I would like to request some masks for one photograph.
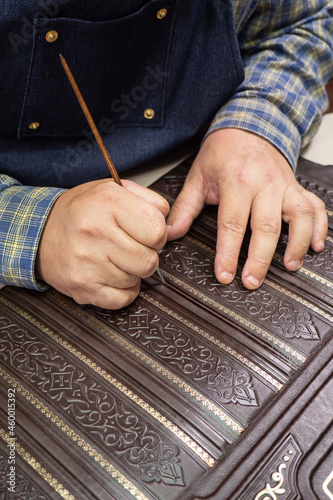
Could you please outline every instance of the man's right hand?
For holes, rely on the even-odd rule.
[[[138,295],[140,288],[140,279],[152,275],[158,266],[158,253],[165,245],[167,236],[165,219],[169,211],[169,206],[166,200],[149,189],[137,185],[130,181],[123,181],[124,187],[119,186],[110,179],[86,183],[73,188],[63,193],[55,203],[48,217],[40,240],[36,263],[36,273],[38,277],[61,292],[71,297],[78,303],[83,304],[87,303],[110,309],[119,309],[131,303]]]

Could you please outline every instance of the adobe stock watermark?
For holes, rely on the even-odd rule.
[[[157,89],[164,81],[167,72],[162,71],[159,65],[154,68],[147,66],[145,68],[145,73],[140,85],[135,85],[127,94],[123,93],[113,100],[109,107],[111,111],[115,114],[120,122],[126,120],[132,111],[136,109],[141,103],[149,98],[149,93]],[[86,155],[90,154],[96,145],[96,141],[91,133],[90,129],[87,128],[82,130],[82,134],[85,138],[75,145],[75,147],[69,146],[65,147],[65,163],[56,162],[52,162],[51,166],[54,170],[59,181],[61,184],[66,178],[66,172],[72,171],[78,168],[84,162]],[[102,136],[111,132],[116,128],[111,118],[106,117],[97,122],[96,126]]]
[[[121,94],[120,98],[114,99],[109,109],[116,114],[120,114],[119,119],[124,121],[129,115],[131,109],[136,109],[140,102],[144,101],[148,97],[149,91],[156,90],[159,85],[163,83],[163,79],[167,74],[160,69],[158,64],[154,70],[148,66],[144,67],[146,72],[141,84],[132,88],[129,94]]]
[[[10,493],[15,493],[16,485],[16,439],[15,435],[16,419],[16,388],[8,388],[8,430],[9,438],[7,444],[8,450],[9,448],[9,453],[7,461],[9,469],[7,473],[7,488]]]
[[[60,10],[60,6],[68,4],[71,0],[48,0],[45,2],[40,1],[38,5],[40,8],[34,12],[31,19],[24,17],[21,18],[21,29],[20,33],[11,32],[6,35],[15,53],[18,53],[19,49],[22,44],[27,44],[32,40],[33,36],[33,19],[40,19],[40,26],[44,25],[43,24],[43,19],[47,20],[56,17]]]

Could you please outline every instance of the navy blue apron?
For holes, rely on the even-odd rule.
[[[209,124],[214,115],[242,81],[244,76],[233,17],[232,0],[79,0],[49,0],[42,8],[40,0],[5,0],[0,15],[0,172],[10,175],[27,185],[68,187],[97,178],[109,177],[108,170],[96,144],[59,60],[59,52],[65,57],[107,146],[109,152],[119,172],[152,159],[188,140]]]

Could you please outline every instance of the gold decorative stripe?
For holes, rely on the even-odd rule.
[[[144,410],[173,434],[189,448],[202,460],[210,467],[214,466],[215,460],[192,439],[174,424],[154,408],[120,382],[114,377],[105,371],[89,358],[74,347],[39,321],[4,297],[0,295],[0,301],[18,313],[27,320],[79,359],[121,392],[128,398]]]
[[[319,315],[325,319],[330,320],[328,321],[333,322],[333,316],[325,311],[306,300],[304,299],[292,292],[271,281],[270,279],[266,278],[265,277],[265,282],[269,287],[273,288],[278,291],[298,302],[312,311],[316,312]]]
[[[66,500],[75,500],[75,497],[48,471],[28,452],[24,448],[16,439],[15,442],[15,451],[48,483],[60,496]],[[13,443],[13,439],[9,435],[3,428],[0,428],[0,436],[8,445]]]
[[[303,267],[302,267],[296,272],[308,276],[314,280],[315,280],[324,285],[328,288],[332,288],[333,290],[333,282],[332,282],[317,274]]]
[[[293,273],[294,274],[301,274],[305,275],[322,284],[328,288],[333,288],[333,282],[325,278],[320,275],[309,270],[302,266],[302,267]],[[277,253],[275,253],[274,258],[274,260],[280,263],[283,263],[283,256]]]
[[[123,488],[131,493],[136,500],[150,500],[136,487],[114,466],[109,462],[94,448],[53,412],[27,389],[23,386],[12,376],[0,367],[0,376],[16,389],[31,404],[43,414],[74,442],[84,450],[93,460],[101,465]]]
[[[112,330],[109,326],[107,327],[97,319],[89,315],[83,311],[74,303],[69,301],[65,296],[61,296],[58,292],[52,291],[53,296],[66,307],[70,309],[73,313],[97,329],[101,333],[105,335],[145,363],[153,369],[156,373],[160,373],[171,382],[184,392],[187,393],[199,403],[207,409],[232,430],[238,434],[240,434],[245,430],[225,412],[210,400],[179,377],[175,375],[169,370],[157,362]]]
[[[331,217],[333,217],[333,211],[331,211],[327,210],[327,215]]]
[[[198,297],[206,303],[207,303],[215,309],[230,317],[238,323],[246,327],[258,335],[266,339],[276,346],[281,350],[290,355],[302,363],[306,362],[306,357],[281,340],[238,314],[230,309],[224,306],[213,299],[207,296],[194,287],[189,285],[183,281],[168,272],[161,269],[163,275],[183,289]]]
[[[216,345],[220,348],[252,370],[254,372],[260,376],[274,387],[280,390],[283,388],[283,384],[282,384],[275,379],[265,371],[258,366],[247,358],[239,353],[235,350],[204,330],[197,326],[162,304],[151,297],[145,292],[141,292],[140,295],[143,299],[157,307],[185,325],[212,343]]]
[[[186,235],[184,239],[190,242],[203,249],[215,257],[216,253],[215,249],[214,249],[200,241],[196,239],[189,235]]]
[[[332,243],[333,243],[333,238],[329,236],[327,236],[326,240],[327,238],[327,242],[328,241]],[[332,211],[332,215],[333,217],[333,213]]]

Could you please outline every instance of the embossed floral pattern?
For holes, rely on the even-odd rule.
[[[305,264],[310,264],[312,268],[317,268],[322,271],[333,272],[333,247],[327,244],[323,251],[319,253],[315,253],[311,252],[306,255],[304,261]]]
[[[83,432],[87,434],[106,450],[111,448],[119,460],[126,461],[130,466],[139,468],[143,475],[143,480],[163,482],[179,485],[183,484],[182,468],[179,463],[177,446],[164,442],[160,434],[146,421],[129,406],[119,399],[104,386],[96,380],[90,378],[82,372],[75,362],[69,360],[55,348],[48,345],[37,335],[31,333],[19,327],[2,316],[0,320],[0,359],[31,383],[37,390],[42,392],[46,399],[57,401],[58,410],[68,417]],[[156,463],[152,458],[156,456]],[[156,471],[153,475],[152,470]]]
[[[182,474],[182,470],[178,463],[180,461],[176,458],[177,450],[172,446],[167,447],[159,442],[159,445],[153,450],[146,454],[146,458],[139,464],[143,472],[143,477],[146,482],[154,481],[158,482],[162,481],[166,484],[184,485]]]
[[[185,376],[190,376],[192,381],[195,381],[200,389],[211,395],[222,404],[230,403],[253,406],[258,406],[256,395],[252,387],[250,374],[242,367],[225,359],[208,345],[190,336],[184,327],[180,327],[159,315],[153,313],[151,309],[136,306],[127,308],[126,314],[113,312],[112,313],[95,311],[96,315],[101,317],[124,334],[158,358],[177,370]]]

